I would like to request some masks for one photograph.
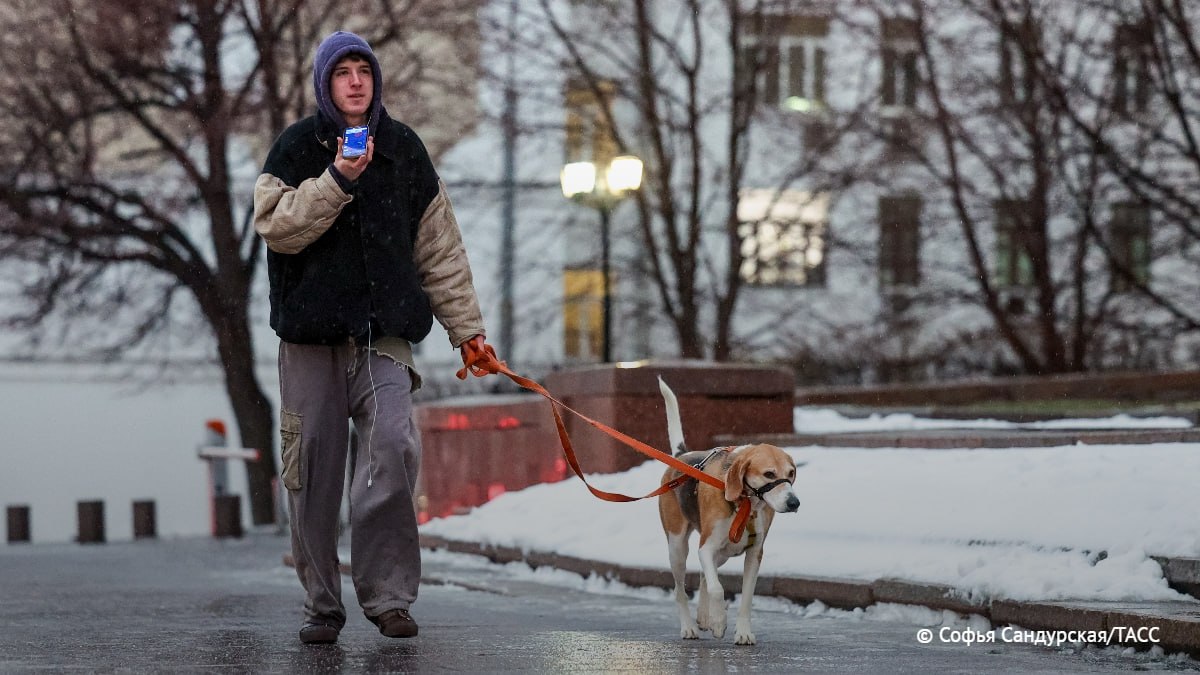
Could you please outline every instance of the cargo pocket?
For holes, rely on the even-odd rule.
[[[280,430],[281,434],[281,448],[282,470],[281,475],[284,486],[289,490],[300,490],[302,486],[301,478],[302,456],[302,415],[286,410],[281,410]]]

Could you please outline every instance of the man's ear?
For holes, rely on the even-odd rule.
[[[737,501],[742,495],[744,488],[743,484],[745,473],[749,463],[749,457],[743,452],[742,455],[735,458],[727,472],[724,479],[725,483],[725,497],[726,501],[733,502]]]

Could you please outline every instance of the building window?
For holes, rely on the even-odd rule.
[[[1112,286],[1116,292],[1125,292],[1148,283],[1151,257],[1150,246],[1150,223],[1149,210],[1145,205],[1133,203],[1114,204],[1110,226],[1110,248],[1112,256]]]
[[[826,100],[825,89],[825,43],[829,27],[829,19],[824,17],[749,15],[743,18],[743,24],[747,27],[738,59],[736,77],[743,82],[754,77],[756,102],[797,112],[810,112],[824,109]]]
[[[566,163],[588,161],[600,164],[606,163],[618,154],[615,134],[611,123],[612,103],[616,87],[609,81],[599,81],[594,87],[584,81],[573,81],[568,84],[565,96],[566,124]]]
[[[920,214],[922,203],[918,197],[892,197],[879,199],[879,264],[880,286],[885,289],[899,287],[916,287],[920,281]]]
[[[602,270],[594,268],[564,269],[564,301],[563,312],[564,334],[564,355],[568,358],[586,361],[599,360],[602,353],[604,280]]]
[[[918,82],[918,47],[916,22],[908,19],[896,18],[885,18],[882,25],[881,64],[881,101],[883,106],[893,108],[912,108],[916,106]]]
[[[1000,288],[1016,288],[1031,287],[1033,283],[1033,262],[1029,250],[1029,237],[1032,225],[1028,222],[1030,210],[1027,202],[1019,200],[1000,200],[995,203],[996,255],[995,285]]]
[[[827,255],[827,197],[800,191],[752,190],[742,190],[738,207],[739,231],[742,259],[739,275],[745,283],[760,286],[823,286],[825,282],[825,263]]]
[[[1031,90],[1035,83],[1029,71],[1029,51],[1037,53],[1040,37],[1036,25],[1027,17],[1021,23],[1008,25],[1006,29],[1001,32],[999,40],[999,84],[1001,100],[1007,104],[1029,102],[1035,93]]]
[[[1151,71],[1151,59],[1154,49],[1152,27],[1147,23],[1119,25],[1114,32],[1113,103],[1113,110],[1124,115],[1144,112],[1148,106],[1150,93]]]

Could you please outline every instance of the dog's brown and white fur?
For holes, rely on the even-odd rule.
[[[738,447],[726,452],[717,452],[702,469],[725,482],[725,492],[694,479],[659,497],[659,512],[667,540],[681,627],[681,638],[696,639],[700,630],[710,630],[715,638],[723,638],[726,628],[725,596],[717,569],[730,558],[745,554],[741,601],[735,629],[735,642],[739,645],[753,645],[756,641],[750,622],[751,602],[762,558],[764,542],[775,513],[796,512],[799,503],[792,486],[796,473],[796,465],[793,459],[777,447],[763,443]],[[698,530],[700,534],[698,554],[703,572],[696,621],[689,612],[685,577],[690,535]],[[660,389],[666,403],[669,436],[672,447],[681,452],[684,447],[678,403],[674,394],[660,377]],[[738,501],[744,494],[749,495],[752,507],[749,525],[739,541],[730,542],[729,533]],[[686,515],[680,492],[694,487],[698,524]],[[694,465],[710,452],[680,453],[679,458]],[[663,484],[681,475],[676,469],[668,469],[663,476]],[[778,484],[758,496],[754,492],[774,482]]]

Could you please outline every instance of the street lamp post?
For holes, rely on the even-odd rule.
[[[575,162],[564,165],[560,177],[563,193],[569,199],[598,209],[601,220],[601,268],[603,289],[602,308],[602,360],[607,363],[612,361],[611,347],[612,339],[612,300],[610,250],[610,213],[618,202],[640,187],[642,172],[642,162],[636,156],[624,155],[614,158],[605,165],[599,166],[592,162]]]

